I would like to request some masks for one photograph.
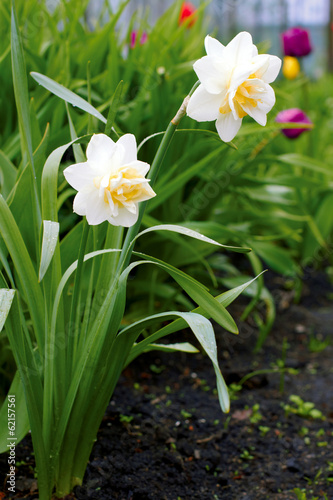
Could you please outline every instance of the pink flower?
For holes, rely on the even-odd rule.
[[[138,32],[139,31],[135,30],[131,32],[130,39],[131,37],[130,44],[130,48],[133,49],[135,48],[137,41],[138,36]],[[139,44],[142,45],[146,43],[148,39],[148,36],[146,32],[144,31],[141,36]]]
[[[179,17],[178,24],[180,25],[189,18],[193,18],[188,22],[188,27],[192,27],[195,23],[196,19],[194,15],[196,11],[195,7],[192,3],[188,2],[183,2],[180,12]]]
[[[284,55],[288,56],[297,57],[302,57],[308,55],[312,51],[312,47],[310,42],[309,33],[307,30],[300,28],[291,28],[283,33],[281,34],[283,46]]]
[[[291,109],[287,109],[279,112],[275,120],[280,123],[295,123],[312,124],[311,120],[307,116],[303,111],[297,108],[293,108]],[[282,133],[287,137],[291,139],[297,138],[301,134],[310,129],[306,128],[291,128],[289,129],[281,129]]]

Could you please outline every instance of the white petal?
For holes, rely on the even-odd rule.
[[[230,88],[235,89],[240,85],[252,75],[255,74],[257,78],[261,78],[259,75],[264,73],[268,67],[269,63],[269,56],[261,55],[241,65],[236,66],[233,72],[231,81],[230,82]]]
[[[224,55],[225,59],[233,64],[241,64],[247,62],[251,60],[253,56],[253,46],[252,39],[251,35],[247,32],[240,32],[225,48]]]
[[[137,197],[133,198],[133,201],[136,203],[148,200],[156,196],[156,194],[148,183],[147,183],[141,193]]]
[[[132,213],[127,210],[124,208],[119,209],[119,212],[117,216],[113,217],[109,217],[108,220],[112,225],[118,226],[129,227],[135,224],[138,218],[138,209],[136,206],[136,213]]]
[[[253,68],[252,64],[241,64],[243,65],[236,66],[233,72],[232,77],[230,81],[230,89],[236,91],[239,86],[246,80],[247,80],[252,73],[254,68]]]
[[[210,37],[212,36],[207,35],[205,38],[205,42],[204,42],[207,55],[210,56],[219,57],[223,57],[224,49],[225,49],[224,45],[214,38]]]
[[[190,118],[194,119],[199,122],[217,120],[219,113],[219,108],[223,101],[223,94],[215,95],[217,94],[211,94],[206,91],[202,85],[200,85],[191,96],[187,106],[187,114]]]
[[[252,47],[252,57],[254,57],[258,56],[258,50],[256,46],[254,44]]]
[[[86,210],[87,204],[89,197],[88,193],[85,193],[81,191],[76,194],[76,195],[74,199],[73,206],[73,211],[79,215],[82,216],[86,215]]]
[[[243,108],[248,114],[250,116],[258,123],[263,126],[265,126],[267,122],[267,113],[258,106],[256,107],[249,107],[243,106]]]
[[[258,105],[259,107],[266,110],[266,112],[270,111],[274,105],[276,100],[274,91],[272,87],[266,83],[265,88],[265,92],[261,97],[261,101],[263,102],[259,102]]]
[[[265,92],[260,94],[260,102],[258,99],[256,107],[243,105],[243,108],[245,112],[261,125],[265,126],[267,122],[267,113],[271,110],[275,103],[275,94],[273,90],[270,86],[266,84],[265,87]]]
[[[74,211],[80,215],[86,215],[87,221],[89,225],[96,225],[101,223],[108,219],[110,215],[110,210],[109,205],[105,203],[104,198],[99,196],[99,191],[96,189],[89,191],[81,191],[75,196],[73,207]]]
[[[266,83],[270,83],[274,81],[278,75],[279,72],[281,67],[281,63],[282,63],[281,59],[276,56],[269,56],[269,62],[268,66],[265,71],[261,74],[260,75],[260,71],[258,72],[257,73],[259,78],[260,78]]]
[[[140,178],[145,177],[145,176],[148,172],[150,168],[149,164],[145,162],[137,160],[134,161],[130,163],[129,163],[125,166],[120,169],[122,172],[126,172],[127,169],[135,169],[137,172],[138,178]]]
[[[71,165],[66,168],[63,172],[64,176],[66,180],[74,189],[78,191],[84,188],[84,187],[93,183],[93,179],[98,175],[97,173],[88,162],[83,162],[85,163],[80,163]]]
[[[234,119],[237,120],[239,119],[239,117],[235,109],[234,103],[233,100],[235,96],[236,92],[236,90],[232,90],[228,95],[228,103],[232,114]]]
[[[201,83],[208,92],[215,94],[219,93],[226,87],[229,74],[223,64],[223,60],[213,57],[209,56],[205,56],[200,59],[194,63],[193,67]]]
[[[111,138],[104,134],[94,134],[91,139],[88,145],[86,153],[88,160],[98,164],[103,164],[107,163],[112,156],[114,152],[116,144],[114,142]]]
[[[123,146],[125,150],[125,154],[122,160],[125,165],[126,162],[126,164],[137,160],[137,145],[135,136],[132,134],[125,134],[117,141],[117,145],[121,145]]]
[[[216,122],[216,128],[221,139],[225,142],[230,142],[236,135],[240,128],[242,123],[242,119],[235,120],[231,112],[226,114],[221,114]]]

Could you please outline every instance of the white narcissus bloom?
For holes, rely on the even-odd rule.
[[[91,139],[86,150],[87,161],[69,166],[64,171],[64,175],[68,183],[78,192],[74,198],[73,211],[82,216],[86,216],[88,224],[96,225],[106,221],[116,226],[130,227],[138,220],[138,203],[154,197],[155,193],[149,185],[149,179],[144,178],[150,167],[147,163],[137,160],[137,149],[135,136],[131,134],[125,134],[115,143],[111,138],[104,134],[94,134]]]
[[[227,142],[232,140],[238,132],[244,116],[249,115],[261,125],[266,125],[267,115],[275,103],[275,94],[269,83],[273,82],[278,75],[281,65],[281,61],[278,57],[265,54],[259,55],[256,47],[252,42],[252,36],[246,32],[241,32],[226,46],[222,45],[219,41],[209,36],[205,37],[205,47],[207,55],[195,62],[193,67],[200,81],[200,85],[190,98],[187,107],[188,116],[200,122],[216,120],[216,128],[222,140]]]

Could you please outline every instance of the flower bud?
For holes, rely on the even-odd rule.
[[[279,112],[275,120],[280,123],[289,123],[312,124],[311,120],[307,116],[303,111],[297,108],[293,108],[291,109],[287,109]],[[282,133],[287,137],[291,139],[297,138],[301,134],[310,128],[291,128],[289,129],[281,129]]]
[[[300,65],[298,59],[294,57],[290,56],[285,56],[283,60],[283,63],[282,72],[286,79],[292,80],[296,78],[299,75],[300,71]]]
[[[308,31],[304,29],[300,28],[291,28],[283,33],[282,34],[282,39],[284,54],[287,56],[298,57],[302,57],[308,55],[312,50]]]
[[[189,18],[191,18],[191,19],[188,24],[188,27],[192,27],[194,24],[196,20],[194,15],[196,11],[196,9],[192,3],[188,2],[183,2],[180,12],[179,17],[178,24],[180,25]]]

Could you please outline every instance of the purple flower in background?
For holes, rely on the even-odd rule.
[[[297,57],[302,57],[308,55],[312,50],[311,41],[310,43],[309,33],[307,30],[300,28],[290,28],[282,34],[282,41],[283,45],[284,55],[288,56]]]
[[[311,120],[307,116],[303,111],[297,108],[294,108],[285,110],[279,112],[275,120],[280,123],[295,123],[312,124]],[[301,134],[310,129],[306,128],[291,128],[289,129],[281,129],[281,130],[285,136],[291,139],[297,138]]]
[[[130,35],[131,40],[130,41],[130,45],[131,49],[134,49],[136,45],[138,36],[138,32],[135,30],[131,32],[131,37]],[[141,36],[140,41],[140,45],[142,45],[147,42],[148,38],[148,36],[146,32],[144,31]]]

